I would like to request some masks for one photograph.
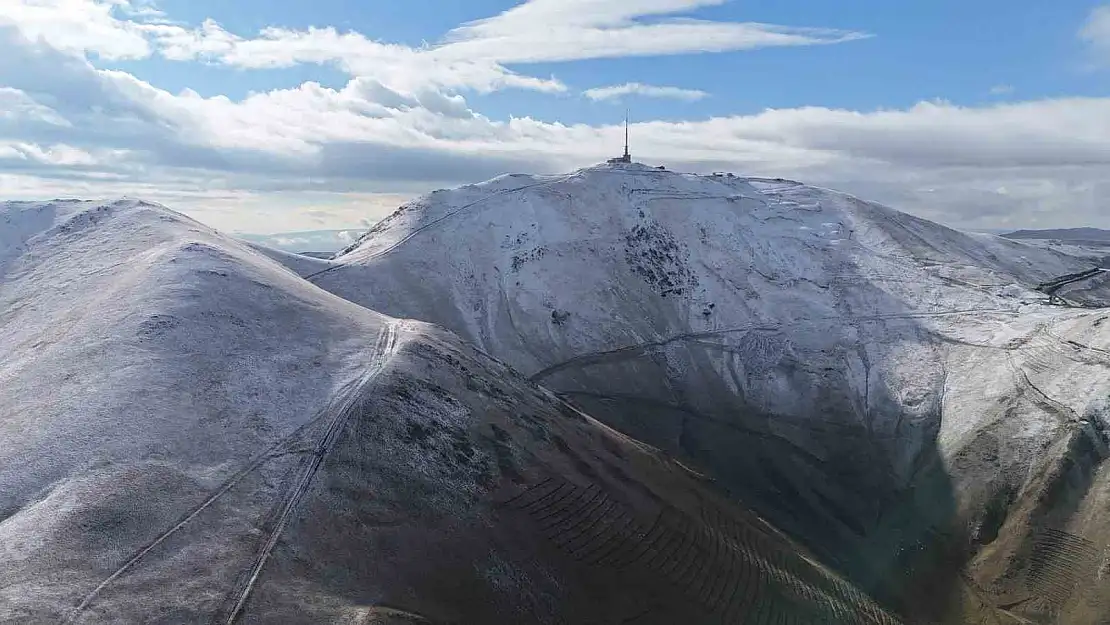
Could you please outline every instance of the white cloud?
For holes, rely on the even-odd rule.
[[[239,38],[225,30],[214,20],[206,19],[198,29],[188,29],[179,25],[162,23],[147,25],[144,29],[146,35],[154,39],[158,45],[158,51],[165,58],[176,61],[217,58],[232,51],[239,40]]]
[[[989,91],[991,95],[1008,95],[1014,93],[1015,89],[1012,85],[1004,84],[992,86]]]
[[[297,31],[273,28],[247,39],[209,21],[194,29],[169,22],[147,3],[83,0],[10,0],[4,18],[16,24],[0,30],[0,186],[8,197],[137,195],[179,207],[216,226],[257,232],[257,223],[288,230],[353,225],[383,215],[411,194],[512,171],[554,172],[598,162],[620,148],[621,127],[552,123],[519,116],[500,121],[480,114],[460,92],[518,87],[552,90],[566,89],[559,81],[516,73],[501,64],[611,55],[655,54],[833,42],[858,36],[852,33],[669,19],[673,15],[717,0],[533,0],[501,15],[457,28],[440,44],[416,50],[326,28]],[[1001,223],[1078,225],[1104,218],[1102,198],[1110,196],[1110,98],[1064,98],[972,108],[931,101],[900,110],[858,111],[808,107],[690,121],[651,121],[632,126],[633,152],[640,159],[680,169],[791,177],[844,189],[959,226],[978,227]],[[168,92],[125,72],[97,69],[97,58],[133,58],[150,55],[247,67],[281,67],[302,63],[333,63],[353,75],[344,87],[333,89],[313,83],[251,95],[241,100]],[[594,95],[678,96],[678,89],[632,84],[591,90]],[[45,6],[73,9],[73,15],[46,16]]]
[[[113,4],[125,15],[149,22],[159,23],[171,23],[164,11],[158,9],[155,4],[155,0],[108,0],[109,4]]]
[[[582,92],[587,98],[597,101],[616,99],[629,95],[658,98],[665,98],[694,101],[709,97],[708,93],[704,91],[665,86],[656,86],[637,83],[626,83],[621,85],[615,85],[590,89]]]
[[[424,88],[472,89],[482,93],[511,87],[551,92],[565,90],[565,86],[555,79],[526,76],[511,71],[490,60],[442,57],[429,51],[375,41],[355,32],[341,33],[333,28],[311,28],[301,31],[273,27],[262,30],[256,38],[245,39],[229,32],[213,20],[206,20],[200,28],[191,30],[174,25],[149,25],[145,27],[161,55],[175,61],[202,60],[244,69],[286,68],[301,64],[333,64],[351,75],[370,78],[399,90],[412,91]]]
[[[530,0],[497,16],[466,24],[448,33],[447,42],[438,52],[456,57],[485,58],[502,62],[543,62],[633,56],[643,56],[745,50],[766,47],[810,45],[837,43],[868,37],[864,33],[831,29],[789,27],[755,23],[718,22],[690,19],[657,19],[643,23],[639,18],[671,15],[702,6],[723,4],[725,0],[566,0]]]
[[[13,24],[30,40],[42,39],[58,50],[95,54],[101,58],[113,60],[146,58],[152,52],[140,23],[118,19],[114,14],[132,5],[126,0],[113,0],[106,2],[91,0],[5,0],[3,12],[0,12],[0,24]]]
[[[566,91],[566,86],[552,77],[529,76],[507,69],[504,64],[616,57],[733,51],[772,46],[792,46],[837,43],[864,37],[862,33],[825,29],[788,27],[753,23],[712,22],[678,18],[639,22],[638,18],[671,15],[700,6],[719,4],[724,0],[626,0],[617,4],[608,0],[530,0],[498,16],[468,24],[449,32],[441,44],[418,48],[374,41],[357,32],[342,33],[330,27],[299,30],[271,27],[250,38],[231,33],[211,19],[194,29],[171,22],[147,0],[4,0],[11,5],[0,20],[15,24],[28,39],[42,38],[58,49],[97,55],[107,59],[141,59],[156,53],[175,61],[199,60],[247,69],[288,67],[299,64],[333,64],[354,76],[371,78],[397,91],[412,92],[426,88],[487,92],[510,87],[551,92]]]
[[[95,165],[97,161],[92,154],[84,150],[63,144],[57,144],[45,147],[33,143],[13,142],[0,142],[0,163],[6,160],[13,161],[26,161],[49,166],[82,166]]]
[[[73,123],[69,142],[79,148],[106,147],[121,151],[111,158],[98,160],[100,171],[117,177],[111,186],[74,173],[84,187],[120,189],[128,185],[171,194],[197,186],[264,198],[330,192],[333,204],[346,194],[385,192],[410,194],[512,171],[561,171],[599,161],[618,148],[622,138],[619,126],[567,125],[520,118],[497,122],[471,110],[463,98],[430,91],[408,96],[367,78],[352,79],[343,89],[329,89],[313,83],[251,96],[242,101],[165,92],[124,73],[98,70],[83,60],[66,65],[49,56],[28,55],[22,64],[25,76],[40,76],[53,66],[53,79],[31,95],[44,102],[67,95],[65,113]],[[843,188],[958,225],[1020,218],[1094,220],[1101,212],[1102,180],[1110,180],[1110,98],[1073,98],[969,108],[942,102],[924,102],[907,109],[866,112],[810,107],[686,122],[644,122],[632,126],[633,150],[639,159],[691,170],[726,170],[756,175],[780,175]],[[210,205],[216,201],[206,195],[192,201],[186,193],[178,205]],[[39,173],[48,180],[57,180],[57,164]],[[21,79],[21,74],[0,72],[0,82]],[[995,192],[1002,186],[1011,191],[1004,197]]]
[[[483,36],[494,36],[513,35],[521,31],[534,29],[536,25],[561,24],[578,27],[591,26],[626,26],[638,18],[672,14],[701,7],[725,4],[728,0],[625,0],[621,2],[608,2],[604,0],[530,0],[512,8],[495,17],[479,20],[460,28],[456,32],[471,32]]]
[[[28,122],[40,122],[52,125],[65,127],[71,125],[68,121],[52,109],[37,102],[23,91],[7,87],[0,87],[0,121],[27,123]]]
[[[1103,5],[1093,9],[1079,33],[1079,37],[1091,47],[1094,52],[1102,57],[1099,61],[1110,62],[1110,5]]]

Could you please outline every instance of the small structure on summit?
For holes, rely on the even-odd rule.
[[[624,152],[622,156],[608,159],[607,163],[612,164],[629,164],[633,162],[629,151],[629,125],[628,116],[626,112],[625,127],[625,137]]]

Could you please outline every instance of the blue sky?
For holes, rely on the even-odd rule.
[[[884,1],[760,0],[728,3],[681,12],[683,17],[720,21],[738,21],[862,31],[873,38],[824,48],[789,47],[709,54],[584,60],[575,62],[509,65],[536,75],[552,75],[583,90],[623,82],[657,83],[711,93],[701,101],[680,103],[652,98],[631,98],[628,103],[644,118],[682,118],[754,113],[766,108],[813,106],[858,109],[910,106],[921,100],[940,99],[971,105],[1006,99],[1110,95],[1110,82],[1092,79],[1084,44],[1075,36],[1076,29],[1099,3],[1094,1],[1048,2],[1033,0],[940,0],[906,3]],[[413,46],[436,42],[457,25],[495,15],[517,4],[511,1],[477,0],[464,3],[447,0],[360,2],[353,0],[276,1],[164,0],[158,4],[169,17],[196,25],[211,17],[235,33],[254,33],[270,25],[296,29],[327,26],[359,32],[370,38]],[[349,77],[343,72],[329,66],[303,66],[278,70],[247,71],[213,65],[177,63],[156,58],[112,64],[173,92],[188,87],[208,96],[245,97],[248,92],[293,87],[309,79],[340,89]],[[578,92],[548,98],[520,92],[499,92],[475,99],[484,113],[496,117],[525,114],[548,121],[599,123],[621,116],[622,106],[581,98]]]
[[[694,171],[718,169],[788,176],[843,189],[954,225],[968,227],[1102,225],[1101,199],[1110,179],[1110,104],[1110,7],[1093,0],[1058,3],[996,0],[922,2],[791,0],[418,0],[365,2],[353,0],[13,0],[0,15],[0,188],[12,196],[129,194],[157,198],[221,227],[250,232],[360,227],[415,194],[508,171],[557,171],[593,163],[613,151],[625,107],[633,111],[635,153],[644,159]]]

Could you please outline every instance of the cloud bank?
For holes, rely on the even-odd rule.
[[[624,136],[621,127],[547,122],[526,117],[490,118],[471,106],[468,95],[506,89],[558,92],[569,88],[556,78],[527,74],[529,63],[629,56],[733,51],[772,46],[833,45],[868,36],[839,30],[693,20],[676,15],[724,0],[532,0],[494,17],[459,26],[434,44],[415,49],[325,27],[302,30],[271,28],[252,35],[231,33],[211,19],[193,28],[172,21],[151,4],[124,0],[15,0],[0,19],[0,186],[10,197],[137,195],[170,203],[218,226],[241,229],[266,206],[288,218],[289,230],[354,226],[363,218],[377,219],[405,196],[514,171],[557,172],[595,163],[619,151]],[[1061,98],[969,108],[941,101],[920,103],[906,109],[860,111],[808,107],[687,121],[646,121],[632,125],[633,151],[638,159],[679,169],[783,176],[847,190],[961,227],[1100,225],[1110,182],[1110,98]],[[125,72],[97,67],[103,59],[142,59],[156,55],[175,62],[205,62],[247,69],[324,63],[349,73],[345,86],[332,89],[313,82],[234,99],[169,92]],[[698,100],[705,92],[630,83],[584,91],[597,100],[633,95]],[[1104,18],[1098,10],[1079,36],[1097,46]],[[308,211],[333,215],[332,220],[307,217]]]

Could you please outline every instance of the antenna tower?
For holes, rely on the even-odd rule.
[[[626,109],[625,124],[625,142],[623,158],[628,162],[631,162],[631,158],[629,150],[629,116],[628,109]]]
[[[607,161],[610,164],[627,164],[632,163],[632,161],[629,149],[629,120],[628,111],[626,108],[626,114],[624,124],[625,137],[624,152],[622,156],[611,158]]]

